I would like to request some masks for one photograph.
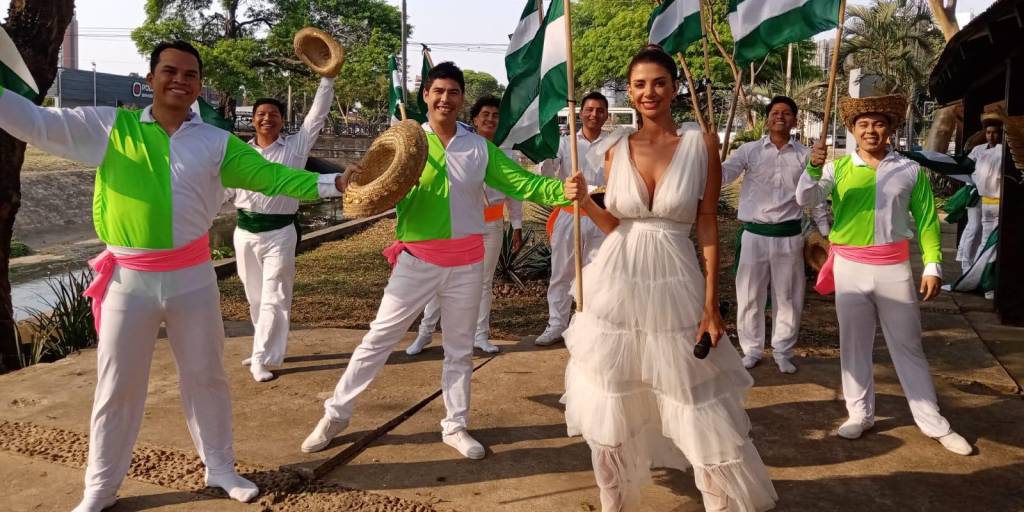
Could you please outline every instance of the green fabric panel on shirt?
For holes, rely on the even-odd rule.
[[[97,234],[103,242],[116,246],[146,249],[173,249],[173,211],[169,156],[169,138],[158,123],[140,123],[141,112],[119,109],[109,138],[108,147],[103,161],[97,170],[93,204],[93,219]]]
[[[918,170],[917,178],[911,194],[910,210],[917,226],[919,245],[922,252],[922,259],[925,264],[934,262],[942,263],[941,238],[941,229],[935,204],[934,197],[927,174],[923,168]]]
[[[494,144],[488,141],[488,163],[485,176],[485,184],[515,199],[556,206],[567,206],[572,203],[564,198],[564,185],[561,181],[528,172],[510,158]]]
[[[848,155],[834,162],[835,185],[832,192],[832,207],[835,219],[829,238],[832,243],[855,246],[867,246],[874,245],[874,231],[876,200],[876,170],[868,166],[858,166],[853,164],[852,157]]]
[[[258,192],[268,196],[282,195],[301,200],[313,200],[319,198],[318,185],[319,174],[307,171],[296,169],[266,160],[259,152],[234,135],[228,135],[224,156],[220,168],[221,182],[225,188],[238,188]]]
[[[396,240],[406,242],[445,239],[451,239],[452,233],[449,200],[449,183],[447,176],[446,150],[436,133],[427,132],[428,150],[428,158],[419,181],[396,206],[397,214]]]

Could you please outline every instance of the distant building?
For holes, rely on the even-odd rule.
[[[68,69],[79,69],[79,49],[78,45],[79,35],[77,18],[73,17],[65,32],[61,48],[61,67]]]
[[[67,108],[83,106],[92,106],[94,101],[94,82],[95,84],[95,105],[100,106],[120,106],[140,109],[152,104],[153,92],[144,77],[134,73],[127,76],[76,69],[61,69],[59,80],[55,80],[46,95],[51,98],[61,97],[60,106]],[[218,96],[204,86],[203,96],[212,103],[216,104]]]
[[[822,39],[815,41],[816,47],[812,64],[817,67],[827,72],[830,69],[831,61],[833,41],[828,39]]]

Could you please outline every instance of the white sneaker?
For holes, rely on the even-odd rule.
[[[973,448],[965,438],[955,432],[950,432],[950,433],[937,439],[947,450],[960,455],[969,455],[973,452]]]
[[[413,356],[419,354],[427,346],[432,342],[432,334],[426,334],[420,333],[415,340],[406,350],[407,355]]]
[[[306,453],[311,453],[320,451],[327,447],[331,441],[346,429],[349,423],[349,420],[335,421],[326,416],[321,418],[311,434],[304,440],[301,446],[301,450]]]
[[[744,367],[749,370],[756,366],[761,358],[750,355],[745,355],[742,359],[742,363]]]
[[[501,348],[490,343],[488,339],[479,339],[475,341],[474,346],[479,349],[485,352],[490,354],[494,354],[500,352]]]
[[[985,299],[990,300],[994,300],[994,290],[990,290],[990,291],[985,292],[984,297]]]
[[[557,328],[549,326],[545,330],[544,332],[535,339],[534,344],[538,346],[551,346],[561,339],[564,328]]]
[[[864,431],[871,429],[873,426],[873,421],[863,420],[856,420],[851,418],[838,428],[837,435],[844,438],[853,440],[860,438]]]
[[[273,373],[268,370],[261,362],[252,362],[250,366],[250,373],[256,382],[266,382],[272,380],[274,377]]]
[[[100,512],[114,506],[117,502],[117,496],[109,496],[107,497],[83,497],[83,499],[71,512]]]
[[[456,449],[459,453],[468,458],[476,460],[483,459],[485,455],[485,450],[482,444],[477,441],[465,430],[461,430],[452,434],[443,434],[443,441],[444,443]]]
[[[780,372],[784,374],[793,374],[797,372],[797,367],[793,364],[792,360],[787,358],[788,359],[780,359],[776,360],[776,362]]]

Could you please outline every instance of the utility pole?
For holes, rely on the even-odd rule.
[[[401,5],[401,35],[402,67],[401,78],[402,84],[401,88],[402,100],[403,104],[407,102],[407,86],[408,82],[407,77],[408,66],[407,55],[407,41],[408,37],[407,30],[407,11],[406,0],[402,0]]]
[[[96,64],[95,62],[91,62],[93,74],[93,106],[97,106],[97,95]]]

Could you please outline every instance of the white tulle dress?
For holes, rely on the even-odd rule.
[[[615,147],[605,194],[606,209],[621,221],[583,272],[584,312],[576,314],[563,336],[571,356],[566,371],[566,418],[569,435],[582,435],[589,443],[605,510],[629,510],[638,503],[641,487],[650,481],[650,467],[694,468],[696,485],[702,492],[707,510],[761,511],[773,508],[777,497],[765,467],[749,437],[750,422],[742,404],[753,382],[736,351],[725,337],[704,361],[692,355],[696,332],[702,316],[706,284],[689,236],[706,183],[707,154],[701,130],[689,123],[680,128],[681,139],[666,173],[658,184],[649,208],[647,188],[632,163],[628,142],[629,129],[617,132],[586,156],[601,159],[610,147]]]

